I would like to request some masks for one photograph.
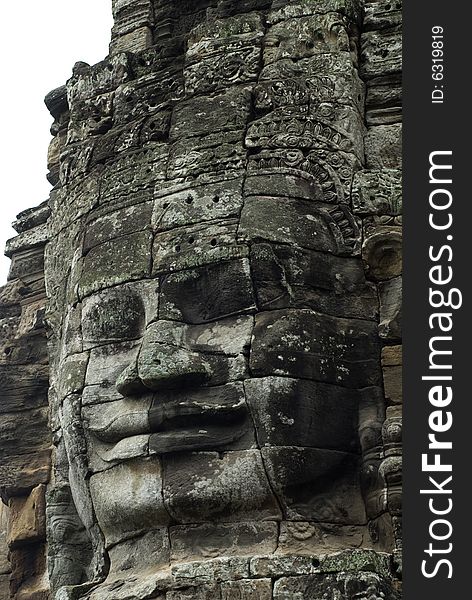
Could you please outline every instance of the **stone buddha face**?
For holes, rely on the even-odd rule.
[[[157,190],[156,200],[90,218],[72,273],[80,301],[65,313],[65,350],[58,379],[72,384],[63,394],[62,424],[73,475],[76,470],[76,496],[90,495],[89,515],[95,515],[113,560],[121,564],[123,549],[140,540],[149,546],[153,564],[169,562],[169,538],[176,558],[216,555],[234,545],[242,554],[276,550],[278,522],[283,521],[285,540],[315,537],[327,544],[359,544],[366,518],[361,482],[362,424],[380,418],[381,403],[375,292],[365,278],[361,260],[356,256],[355,225],[346,208],[326,205],[314,183],[310,192],[320,198],[300,198],[308,183],[292,176],[293,198],[278,194],[277,172],[251,176]],[[113,226],[113,240],[101,242]],[[83,372],[83,381],[76,383],[73,373]],[[346,223],[352,228],[351,237],[345,239]],[[265,185],[267,197],[255,192]],[[76,462],[80,446],[84,462]]]
[[[362,85],[352,62],[352,45],[315,32],[333,29],[332,16],[321,15],[276,25],[263,51],[264,69],[257,86],[251,69],[260,69],[261,18],[253,14],[231,20],[231,37],[224,21],[209,22],[191,32],[184,75],[175,58],[168,64],[144,54],[133,68],[143,76],[128,80],[126,58],[119,55],[99,73],[79,73],[68,87],[71,106],[70,148],[61,155],[61,177],[65,192],[51,209],[59,225],[48,249],[49,272],[68,273],[67,285],[49,281],[50,311],[57,320],[52,383],[69,469],[68,476],[80,518],[87,529],[102,537],[114,571],[130,569],[138,562],[155,566],[197,557],[308,551],[369,545],[366,524],[383,512],[377,480],[383,410],[376,287],[366,280],[360,254],[361,232],[350,210],[351,183],[363,160]],[[252,49],[247,61],[238,60],[239,79],[233,82],[224,45],[234,38]],[[299,43],[293,63],[285,31],[310,25],[312,44]],[[103,91],[96,102],[86,92],[112,77],[120,78],[110,98]],[[188,98],[179,97],[180,77],[186,77]],[[112,109],[114,129],[108,130]]]

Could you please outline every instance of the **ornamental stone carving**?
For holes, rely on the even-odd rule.
[[[7,250],[13,261],[9,281],[1,291],[2,362],[5,396],[0,405],[0,485],[9,523],[0,548],[10,547],[10,563],[0,560],[0,590],[10,572],[10,589],[2,597],[19,599],[156,600],[396,600],[400,598],[401,556],[401,122],[400,72],[401,3],[348,0],[189,0],[112,0],[115,19],[109,58],[94,66],[78,62],[68,83],[45,99],[54,120],[48,177],[54,187],[47,203],[20,216]]]

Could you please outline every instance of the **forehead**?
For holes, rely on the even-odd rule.
[[[294,175],[269,172],[245,178],[238,176],[170,187],[163,184],[156,186],[153,199],[142,201],[137,198],[128,206],[104,206],[90,212],[81,235],[76,236],[77,246],[75,269],[79,298],[122,283],[166,276],[173,273],[206,267],[205,276],[209,279],[212,273],[218,279],[218,264],[231,261],[258,263],[260,253],[254,251],[255,245],[263,243],[272,247],[289,246],[309,252],[327,254],[322,263],[332,262],[333,268],[339,268],[341,258],[358,256],[360,238],[356,223],[345,204],[331,204],[326,202],[320,187],[314,179]],[[241,277],[249,277],[249,270],[242,268]]]

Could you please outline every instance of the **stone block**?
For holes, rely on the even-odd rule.
[[[385,30],[375,30],[369,31],[363,34],[361,40],[361,53],[362,69],[364,77],[368,80],[374,77],[391,74],[400,73],[402,69],[402,36],[401,27],[396,26]]]
[[[238,244],[236,237],[238,229],[238,223],[236,219],[227,219],[222,221],[216,221],[173,229],[167,232],[158,233],[155,237],[153,247],[153,273],[157,274],[195,268],[214,263],[247,256],[249,250],[242,244]]]
[[[245,522],[255,520],[277,520],[280,516],[279,508],[271,490],[259,451],[255,450],[222,453],[220,457],[214,452],[184,453],[163,457],[165,487],[164,492],[165,505],[174,520],[181,524],[190,523],[221,522]]]
[[[171,557],[172,561],[185,562],[196,558],[203,560],[208,557],[240,556],[245,555],[250,556],[258,554],[269,554],[275,551],[277,544],[278,527],[276,522],[262,522],[260,523],[229,523],[174,526],[170,528],[170,536],[172,552]]]
[[[379,283],[380,309],[380,315],[379,334],[381,338],[389,341],[389,342],[401,340],[402,336],[402,277],[397,277],[391,280]]]
[[[392,169],[370,170],[361,171],[355,175],[354,180],[352,194],[354,213],[361,215],[388,215],[397,216],[402,214],[402,176],[400,170]]]
[[[368,131],[365,140],[366,166],[370,169],[401,169],[402,165],[402,124],[397,124],[373,126]]]
[[[358,434],[358,409],[362,392],[306,380],[299,380],[286,377],[266,377],[247,380],[245,384],[247,400],[255,421],[259,441],[262,446],[291,446],[321,448],[351,452],[357,450],[359,445]]]
[[[375,323],[337,318],[319,314],[309,310],[285,310],[257,314],[250,359],[250,366],[254,376],[281,376],[308,379],[321,382],[339,385],[349,388],[362,388],[374,385],[379,385],[381,376],[380,367],[380,350]],[[360,360],[363,366],[362,372],[357,368]]]
[[[360,461],[358,455],[337,451],[291,447],[262,448],[261,452],[271,485],[281,504],[285,519],[337,523],[341,525],[353,525],[365,522],[365,508],[359,484]]]
[[[79,282],[79,294],[81,298],[101,289],[129,281],[143,279],[150,275],[151,264],[150,253],[152,238],[150,232],[137,232],[104,243],[91,249],[83,259],[82,272]]]
[[[334,316],[372,320],[376,320],[378,315],[378,304],[377,291],[371,283],[366,281],[363,265],[359,258],[337,257],[325,253],[291,247],[284,244],[254,243],[251,248],[250,260],[252,276],[259,310],[270,310],[288,308],[304,308]]]
[[[200,185],[192,185],[184,184],[170,188],[157,185],[155,193],[155,203],[153,217],[153,221],[156,231],[165,231],[178,227],[187,226],[205,221],[209,222],[238,217],[243,204],[242,189],[242,178],[235,179],[220,179]]]
[[[357,227],[350,213],[341,206],[331,210],[314,202],[308,202],[289,198],[251,197],[246,200],[241,216],[241,222],[239,232],[239,238],[243,240],[264,240],[272,242],[289,243],[295,247],[324,252],[337,255],[352,255],[354,248],[353,239],[356,235]]]
[[[159,461],[155,458],[146,460],[138,459],[126,462],[106,471],[93,475],[90,479],[90,489],[94,506],[99,524],[105,536],[107,546],[111,546],[128,538],[135,538],[139,535],[166,525],[169,521],[169,517],[165,508],[162,495],[162,475]],[[122,559],[116,554],[116,560],[121,564]],[[133,506],[132,512],[128,509]]]
[[[222,263],[211,264],[194,269],[187,270],[166,276],[162,281],[160,309],[160,318],[177,320],[193,324],[203,323],[250,311],[255,311],[255,302],[249,262],[246,258]]]
[[[33,489],[29,496],[25,497],[15,497],[10,499],[9,506],[10,512],[8,538],[8,543],[10,547],[15,547],[30,543],[35,543],[44,541],[46,533],[45,521],[46,517],[45,494],[45,485],[39,485]]]
[[[382,361],[384,382],[385,394],[387,400],[396,404],[402,403],[402,346],[388,346],[382,349]]]

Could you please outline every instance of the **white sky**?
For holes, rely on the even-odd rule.
[[[64,84],[71,75],[73,64],[79,60],[93,64],[105,58],[108,52],[112,23],[111,0],[3,0],[0,14],[1,31],[0,40],[0,54],[2,61],[0,92],[0,113],[2,117],[2,136],[0,140],[0,170],[3,194],[0,198],[0,285],[5,284],[10,262],[3,254],[6,240],[16,234],[10,225],[18,213],[25,209],[39,204],[48,197],[50,186],[45,177],[47,170],[47,150],[50,139],[49,129],[53,121],[43,102],[44,96],[51,90]]]

